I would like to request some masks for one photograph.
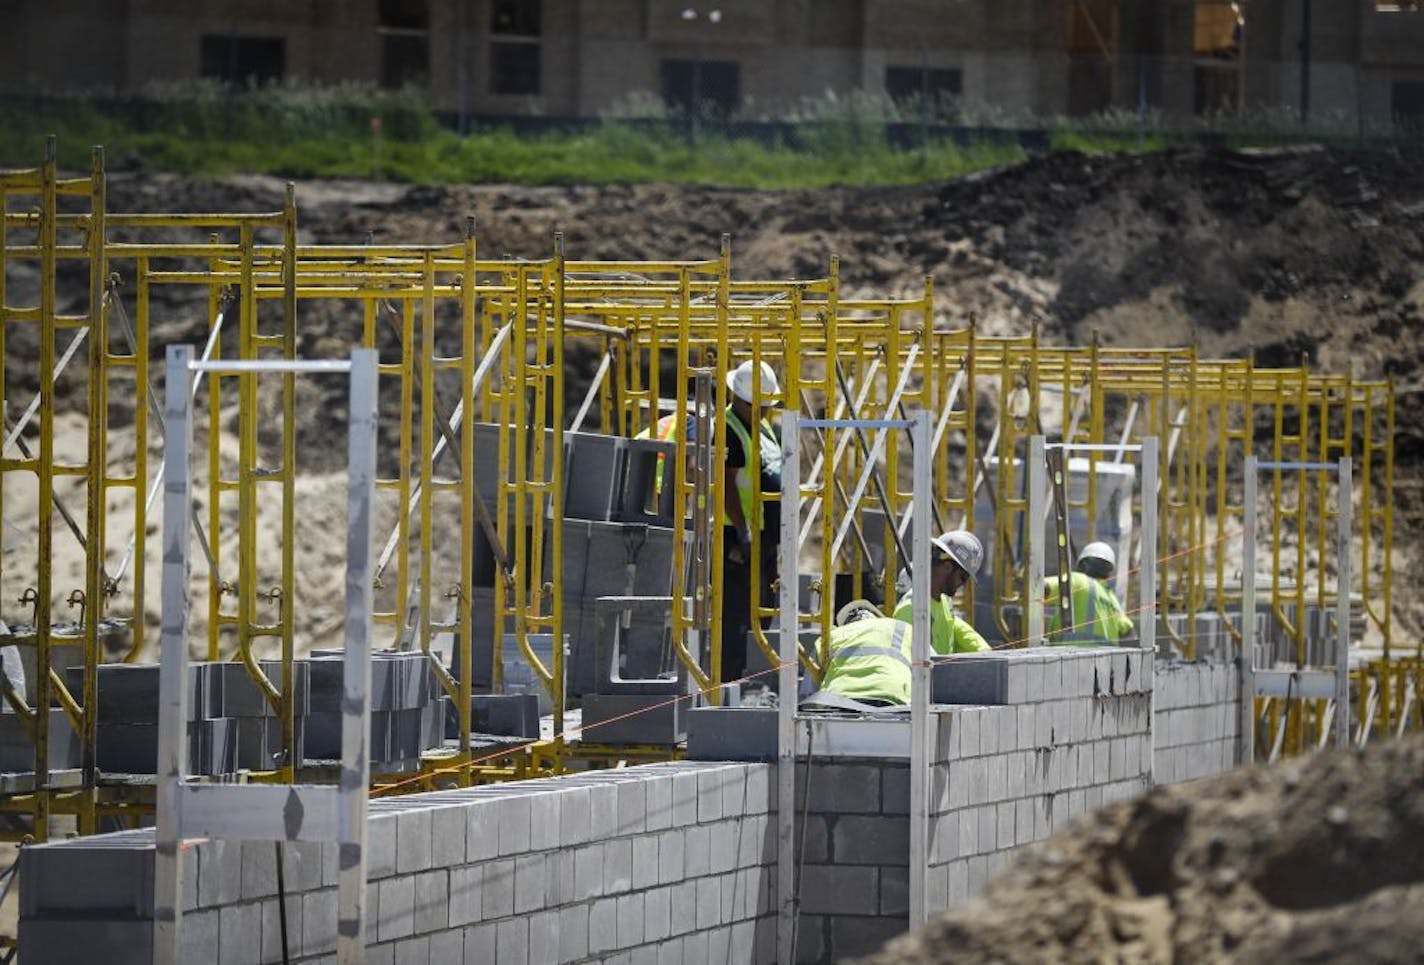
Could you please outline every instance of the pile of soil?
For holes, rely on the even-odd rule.
[[[547,257],[555,230],[563,230],[570,259],[676,259],[716,257],[721,234],[731,233],[736,278],[823,278],[832,253],[840,254],[843,286],[851,294],[919,294],[927,274],[936,280],[936,326],[957,329],[973,321],[984,335],[1022,334],[1036,324],[1050,343],[1152,346],[1197,344],[1205,357],[1254,356],[1261,365],[1311,364],[1321,370],[1397,379],[1401,412],[1396,440],[1396,578],[1403,586],[1424,579],[1424,568],[1412,548],[1424,532],[1424,421],[1408,418],[1424,380],[1424,159],[1394,153],[1307,148],[1270,152],[1187,150],[1136,155],[1060,152],[953,181],[887,187],[765,191],[670,185],[515,187],[504,185],[413,186],[355,181],[307,181],[296,184],[301,241],[312,243],[452,243],[463,238],[466,216],[475,216],[482,256]],[[281,209],[285,185],[277,178],[244,175],[211,181],[122,172],[109,178],[109,209],[118,212],[272,211]],[[301,472],[335,474],[344,468],[345,403],[341,385],[300,380],[298,440]],[[174,340],[200,345],[209,331],[205,291],[165,285],[151,291],[152,357]],[[359,312],[332,302],[302,302],[298,352],[315,357],[342,355],[360,330]],[[33,392],[38,354],[34,327],[20,325],[7,334],[5,367],[12,412]],[[84,264],[62,262],[59,311],[82,312],[87,291]],[[33,304],[38,298],[34,266],[17,266],[6,280],[10,304]],[[1397,597],[1400,640],[1424,631],[1424,602]],[[83,381],[67,377],[56,405],[62,413],[83,411]],[[134,401],[113,396],[109,420],[117,432],[130,421]],[[381,348],[389,354],[395,340],[381,327]],[[570,365],[592,370],[593,359],[576,355]],[[233,325],[222,349],[232,354]]]
[[[1424,738],[1415,737],[1157,789],[1137,800],[1103,808],[1072,829],[1030,847],[976,899],[891,942],[861,965],[927,965],[931,963],[1226,962],[1418,962],[1424,941]]]

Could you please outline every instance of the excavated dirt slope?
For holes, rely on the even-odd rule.
[[[1141,799],[1104,808],[1069,831],[1031,847],[976,900],[930,922],[922,931],[894,940],[862,965],[1013,963],[1419,962],[1424,954],[1424,741],[1417,737],[1353,751],[1337,752],[1153,791]]]

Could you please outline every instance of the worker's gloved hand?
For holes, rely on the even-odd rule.
[[[727,554],[729,561],[742,566],[747,565],[750,558],[750,531],[744,529],[737,532],[732,546],[728,549]]]

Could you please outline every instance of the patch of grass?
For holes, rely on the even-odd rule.
[[[684,127],[645,109],[638,117],[611,117],[582,129],[523,135],[499,126],[462,137],[441,125],[416,94],[355,87],[314,88],[292,85],[243,90],[200,84],[145,90],[139,97],[69,96],[19,96],[0,100],[0,165],[31,168],[39,162],[45,135],[57,134],[61,166],[80,171],[88,166],[89,146],[103,143],[111,167],[136,166],[194,176],[247,172],[293,177],[377,177],[413,183],[489,182],[535,184],[671,182],[748,187],[814,187],[832,184],[887,184],[948,177],[1021,160],[1025,153],[1015,144],[934,142],[910,151],[889,144],[885,125],[897,118],[838,101],[801,120],[794,137],[765,142],[728,136],[712,124],[693,143]],[[380,117],[379,136],[371,126]]]

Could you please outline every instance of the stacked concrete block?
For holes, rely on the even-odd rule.
[[[372,654],[370,703],[371,719],[368,753],[373,773],[397,773],[417,768],[422,754],[443,744],[448,702],[427,657],[421,652],[378,651]],[[303,752],[306,760],[339,760],[341,753],[341,703],[343,664],[339,650],[315,653],[311,661],[298,661],[308,682],[309,712],[302,718]]]
[[[904,930],[908,919],[909,811],[909,772],[906,760],[892,761],[838,761],[817,764],[808,775],[797,773],[797,820],[806,815],[802,840],[800,889],[801,913],[797,959],[809,962],[828,962],[873,952],[886,940]]]
[[[157,665],[100,664],[97,674],[97,703],[98,723],[96,761],[101,771],[113,773],[154,774],[157,759],[159,691],[159,669]],[[213,664],[195,664],[189,666],[188,721],[188,770],[193,775],[227,774],[238,769],[239,724],[224,712]],[[51,711],[51,767],[77,766],[79,744],[67,717],[57,711]],[[82,695],[82,668],[72,667],[65,670],[66,683],[73,694]],[[75,763],[65,765],[56,758],[71,757]],[[21,769],[30,770],[32,762]]]
[[[372,801],[368,839],[367,960],[468,963],[623,961],[771,963],[775,961],[775,838],[773,770],[770,766],[684,762]],[[140,830],[26,848],[21,876],[22,952],[60,963],[149,961],[152,920],[152,833]],[[208,841],[184,852],[189,865],[183,931],[194,961],[211,959],[218,948],[225,963],[280,962],[280,916],[273,845]],[[337,860],[334,846],[284,845],[285,906],[292,962],[328,962],[335,947]],[[65,890],[55,885],[76,863],[101,869],[80,888]],[[103,849],[128,849],[120,862],[100,863],[95,856]],[[57,921],[72,927],[68,943],[51,945]],[[134,941],[113,943],[131,930]]]
[[[620,521],[666,527],[674,526],[673,519],[676,471],[676,446],[674,442],[649,439],[630,439],[627,443],[625,480],[616,516]],[[661,462],[663,483],[660,487],[656,482]]]
[[[1154,776],[1158,783],[1172,783],[1216,774],[1235,767],[1238,763],[1239,705],[1240,675],[1235,663],[1209,662],[1159,661],[1157,669],[1154,714]]]
[[[30,731],[25,727],[17,714],[0,714],[0,772],[13,773],[33,772],[35,765],[35,743]],[[50,710],[47,761],[50,771],[80,767],[80,747],[78,738],[65,711],[58,708]]]
[[[623,437],[592,433],[564,433],[565,459],[564,471],[565,489],[563,516],[567,519],[608,521],[613,518],[619,507],[622,496],[628,440]]]

